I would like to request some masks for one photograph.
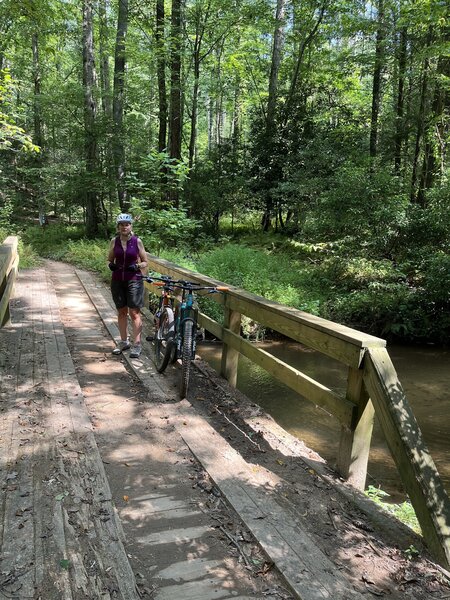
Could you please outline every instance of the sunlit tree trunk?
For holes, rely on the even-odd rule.
[[[425,54],[425,58],[423,62],[421,87],[420,94],[420,101],[417,120],[417,124],[415,144],[411,180],[411,185],[410,198],[411,202],[418,202],[418,190],[416,189],[418,176],[420,155],[422,142],[425,129],[425,124],[426,106],[428,91],[428,86],[430,62],[427,54]],[[432,38],[432,28],[430,26],[428,33],[427,38],[426,49],[430,46]]]
[[[85,151],[86,173],[85,195],[86,205],[86,233],[89,238],[95,238],[99,232],[99,206],[96,185],[97,164],[98,160],[97,153],[96,115],[97,111],[94,89],[96,82],[94,59],[93,28],[93,11],[92,0],[83,0],[83,21],[82,25],[83,67],[84,114]]]
[[[112,126],[112,104],[111,81],[109,59],[109,54],[107,49],[109,33],[108,17],[110,10],[109,0],[99,0],[98,4],[99,24],[99,37],[100,79],[101,101],[104,125],[104,129],[109,133]],[[109,207],[109,211],[111,214],[116,191],[115,178],[114,159],[111,139],[108,137],[105,142],[104,155],[105,166]]]
[[[157,0],[156,7],[156,27],[155,32],[157,59],[157,69],[158,91],[159,104],[158,121],[158,151],[163,153],[167,148],[167,115],[168,111],[166,85],[166,55],[164,42],[165,16],[164,0]]]
[[[40,216],[45,214],[45,202],[41,188],[41,169],[43,162],[43,152],[44,148],[42,116],[41,111],[41,69],[39,53],[39,41],[38,32],[33,32],[32,37],[33,75],[34,86],[33,103],[34,137],[34,143],[40,147],[41,151],[34,156],[34,164],[36,168],[36,173],[34,194],[37,199],[38,209]]]
[[[126,172],[125,159],[125,148],[123,122],[126,56],[126,40],[128,24],[128,0],[119,0],[119,4],[116,39],[115,54],[114,79],[113,100],[113,117],[114,125],[113,148],[116,176],[116,186],[119,205],[122,211],[126,211],[129,207],[125,179]]]
[[[381,87],[384,52],[384,0],[378,0],[378,13],[375,52],[375,60],[372,89],[372,97],[371,120],[370,132],[369,153],[372,158],[377,155],[379,116],[382,92]]]
[[[170,158],[180,160],[181,156],[182,128],[181,61],[181,0],[172,0],[171,31],[171,66],[170,112],[169,121],[169,150]],[[175,207],[179,207],[179,193],[177,189],[172,189],[170,195],[171,202]]]
[[[274,126],[278,87],[278,80],[284,40],[285,16],[285,0],[277,0],[275,20],[276,24],[273,39],[271,68],[269,81],[268,98],[266,120],[266,127],[268,135],[272,135]]]
[[[449,99],[450,95],[445,86],[444,81],[448,81],[450,76],[450,58],[446,56],[441,56],[438,61],[436,76],[436,80],[431,113],[427,127],[422,169],[419,187],[417,195],[417,202],[422,206],[426,206],[427,200],[426,196],[428,191],[432,188],[438,169],[438,164],[443,166],[445,162],[446,131],[448,124],[446,121],[450,105]]]
[[[266,115],[266,144],[268,145],[269,153],[274,151],[273,146],[273,140],[274,134],[279,72],[281,63],[284,38],[285,16],[285,0],[277,0],[275,19],[275,28],[273,38],[271,68],[269,80],[268,99]],[[273,201],[270,189],[266,193],[265,207],[262,219],[262,227],[264,231],[268,230],[271,224],[273,208]]]
[[[404,139],[404,97],[406,70],[407,46],[407,29],[403,28],[400,33],[400,36],[398,52],[398,84],[396,110],[395,139],[395,149],[394,160],[395,170],[397,174],[400,174],[402,157],[402,147]]]

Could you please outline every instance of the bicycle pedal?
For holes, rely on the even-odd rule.
[[[147,335],[145,339],[147,339],[145,340],[150,342],[154,341],[155,337],[150,335],[148,337]]]

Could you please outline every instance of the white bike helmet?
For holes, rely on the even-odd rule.
[[[121,213],[117,216],[116,220],[116,224],[119,224],[120,222],[132,223],[133,221],[132,217],[130,214],[126,213]]]

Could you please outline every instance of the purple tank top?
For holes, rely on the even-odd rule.
[[[125,281],[137,280],[141,278],[141,274],[127,270],[128,267],[137,263],[139,259],[138,237],[134,235],[127,240],[126,252],[124,252],[121,241],[119,236],[116,237],[114,247],[114,256],[116,265],[120,268],[112,272],[112,280]]]

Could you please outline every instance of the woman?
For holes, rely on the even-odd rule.
[[[141,351],[142,319],[140,310],[144,304],[144,289],[141,270],[147,267],[147,256],[142,241],[132,231],[132,215],[121,212],[116,219],[118,233],[111,241],[108,257],[109,267],[112,272],[111,291],[114,302],[118,312],[118,326],[121,339],[112,354],[118,355],[131,347],[130,358],[139,358]],[[131,319],[132,328],[133,346],[129,341],[127,332],[128,322],[128,313]]]

